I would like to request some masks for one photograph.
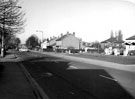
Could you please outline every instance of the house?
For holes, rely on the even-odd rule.
[[[106,40],[101,42],[101,45],[102,49],[110,47],[121,47],[123,45],[124,41],[122,40],[117,40],[119,39],[112,37],[114,38],[110,38]]]
[[[50,39],[48,43],[50,43],[48,45],[53,47],[54,49],[56,46],[56,40],[59,38],[56,37],[54,37]]]
[[[121,48],[122,47],[124,43],[123,38],[123,34],[122,36],[121,32],[120,30],[118,34],[116,33],[114,38],[113,34],[112,32],[110,38],[101,42],[101,48],[103,49],[111,47],[114,48]]]
[[[115,36],[114,38],[113,33],[112,31],[111,34],[110,38],[101,42],[101,48],[104,49],[105,54],[108,55],[114,54],[115,55],[120,55],[121,54],[122,56],[123,52],[124,46],[123,36],[120,30],[119,29],[118,34],[116,31]]]
[[[127,51],[134,50],[135,50],[135,35],[134,35],[130,37],[125,40],[125,44],[126,48]]]
[[[41,47],[42,49],[46,49],[48,45],[49,45],[47,41],[45,41],[41,43]]]
[[[80,39],[76,37],[75,36],[75,32],[71,33],[67,32],[68,33],[64,35],[62,34],[61,33],[61,37],[59,37],[56,41],[56,47],[60,49],[67,49],[71,48],[76,49],[80,49]]]

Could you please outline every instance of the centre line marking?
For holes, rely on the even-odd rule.
[[[117,80],[109,77],[107,77],[103,75],[99,75],[99,76],[107,79],[112,80],[117,82]]]

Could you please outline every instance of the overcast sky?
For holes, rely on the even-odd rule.
[[[33,34],[35,34],[40,38],[42,37],[42,33],[38,32],[35,31],[38,30],[42,30],[44,33],[44,38],[52,36],[59,36],[62,32],[64,35],[67,31],[71,32],[75,32],[77,37],[82,38],[83,41],[87,41],[88,42],[97,40],[100,41],[104,40],[109,38],[111,30],[116,31],[121,30],[124,36],[124,39],[135,34],[135,4],[134,0],[22,0],[22,5],[23,9],[26,13],[26,16],[25,16],[27,20],[25,28],[25,32],[18,36],[22,39],[23,44],[27,38]]]

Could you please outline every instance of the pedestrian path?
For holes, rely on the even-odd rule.
[[[24,75],[21,69],[18,65],[17,63],[11,62],[4,62],[0,63],[0,99],[36,99],[33,93],[33,90],[31,86]]]

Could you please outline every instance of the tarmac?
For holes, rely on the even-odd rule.
[[[49,99],[45,93],[40,87],[34,80],[27,71],[28,70],[25,70],[21,64],[21,67],[18,60],[19,58],[14,54],[9,54],[2,58],[0,56],[0,99]],[[45,54],[49,55],[66,59],[73,60],[86,63],[91,64],[102,66],[110,68],[113,68],[128,71],[134,72],[135,70],[135,65],[127,65],[115,63],[108,62],[97,60],[83,58],[79,57],[71,56],[63,54],[59,54],[50,52],[39,52],[35,51],[38,53]]]

